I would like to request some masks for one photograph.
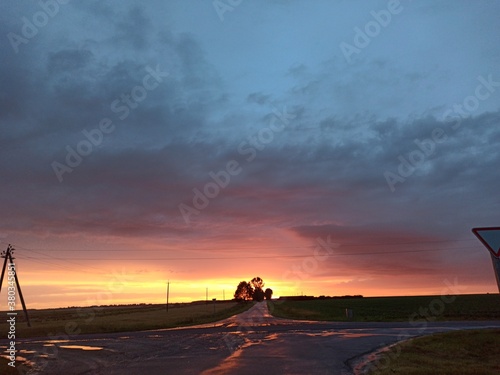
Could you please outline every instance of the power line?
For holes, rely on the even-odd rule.
[[[182,250],[189,251],[210,251],[233,250],[269,250],[271,247],[273,250],[290,249],[295,249],[314,248],[318,245],[294,246],[281,246],[277,247],[266,245],[267,246],[245,247],[215,247],[193,248],[182,248]],[[440,240],[424,241],[402,242],[378,243],[346,244],[338,244],[342,247],[356,247],[379,246],[390,246],[413,245],[439,243],[450,243],[455,242],[476,241],[473,239],[464,239],[462,240]],[[36,250],[28,248],[24,248],[25,250],[32,251],[47,251],[84,252],[137,252],[137,249],[98,249],[94,248],[90,249],[51,249],[37,248]],[[154,252],[159,251],[163,252],[171,250],[172,251],[179,251],[179,248],[165,248],[163,249],[152,249],[144,250],[144,252]]]
[[[102,270],[95,268],[96,272],[91,272],[80,269],[77,271],[75,271],[75,268],[71,268],[63,266],[52,261],[46,258],[38,258],[30,257],[25,255],[23,256],[19,256],[17,257],[24,260],[28,263],[34,262],[37,263],[44,265],[45,269],[51,267],[73,272],[78,272],[95,275],[98,274],[102,274]],[[86,267],[89,268],[87,266],[83,265],[80,266]]]
[[[31,249],[30,249],[15,245],[19,248],[26,250],[45,256],[47,258],[39,258],[31,257],[27,256],[27,257],[32,259],[33,260],[37,259],[40,260],[47,260],[47,262],[53,263],[49,258],[66,262],[70,264],[82,266],[85,266],[82,264],[80,264],[76,262],[62,258],[55,257],[49,254],[45,254],[39,251]],[[85,267],[96,270],[97,271],[101,271],[101,270],[94,267],[86,266]],[[91,272],[80,270],[83,272],[89,273]]]
[[[229,257],[226,256],[222,257],[177,257],[155,258],[118,258],[120,257],[112,258],[104,258],[100,257],[98,261],[140,261],[184,261],[207,260],[241,260],[242,256],[237,256]],[[470,247],[463,247],[461,248],[449,248],[445,249],[441,248],[437,249],[423,249],[417,250],[397,251],[375,252],[351,253],[344,253],[330,254],[329,257],[344,256],[359,256],[374,255],[397,254],[403,255],[410,253],[416,253],[433,252],[470,249]],[[313,256],[311,254],[302,254],[298,255],[281,255],[257,256],[259,255],[251,256],[244,256],[243,259],[269,259],[292,258],[305,258]],[[79,261],[95,261],[95,259],[75,258]],[[67,258],[58,258],[61,260],[67,260]]]

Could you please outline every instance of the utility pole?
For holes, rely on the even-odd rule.
[[[27,310],[22,293],[15,266],[14,259],[16,259],[12,257],[12,254],[15,249],[9,244],[7,250],[2,252],[1,257],[5,259],[3,266],[1,275],[0,280],[0,291],[1,291],[4,275],[8,260],[10,264],[9,269],[9,273],[11,268],[13,269],[14,273],[15,282],[17,287],[21,301],[23,309],[27,322],[28,327],[32,327],[31,326]]]
[[[166,310],[168,314],[169,304],[169,279],[167,282],[167,287],[166,302]]]

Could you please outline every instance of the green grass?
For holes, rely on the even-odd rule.
[[[486,295],[473,295],[445,296],[443,300],[440,296],[385,297],[375,297],[340,299],[321,299],[301,301],[279,300],[268,302],[271,314],[278,317],[294,319],[311,320],[336,321],[408,321],[411,317],[415,320],[423,319],[440,321],[453,320],[500,320],[500,294],[488,294]],[[348,319],[345,312],[345,308],[352,309],[353,317]],[[425,318],[425,311],[421,316],[420,311],[428,309],[428,316]],[[454,298],[453,303],[449,301]]]
[[[180,304],[170,307],[167,313],[164,305],[115,306],[37,310],[28,310],[32,327],[28,328],[22,311],[18,311],[18,320],[16,326],[16,338],[39,337],[46,337],[56,334],[77,334],[133,331],[159,329],[208,323],[223,319],[242,312],[251,307],[254,303],[238,303],[231,301],[217,302],[214,307],[213,303]],[[7,337],[8,326],[4,318],[0,322],[0,337]],[[6,312],[0,312],[4,317]]]
[[[368,366],[368,374],[373,375],[403,374],[408,375],[425,375],[429,374],[438,375],[495,375],[500,374],[500,329],[459,331],[431,335],[410,340],[392,347],[379,358]]]

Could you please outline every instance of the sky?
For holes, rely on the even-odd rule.
[[[39,308],[128,303],[164,303],[168,280],[171,302],[231,298],[238,282],[260,276],[275,295],[353,295],[376,296],[498,292],[489,253],[471,232],[472,227],[499,226],[500,90],[499,2],[448,0],[435,1],[225,0],[78,1],[46,0],[0,3],[0,248],[13,244],[17,272],[28,308]]]

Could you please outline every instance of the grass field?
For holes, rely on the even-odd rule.
[[[458,374],[465,375],[495,375],[500,374],[500,329],[493,329],[489,330],[479,330],[451,332],[422,337],[407,341],[392,347],[377,360],[370,364],[367,374],[374,375],[402,374],[407,375],[454,375]]]
[[[215,314],[213,303],[180,304],[170,307],[167,314],[165,305],[116,306],[35,310],[28,310],[32,327],[27,327],[22,310],[18,312],[18,321],[16,325],[16,338],[39,337],[45,337],[56,334],[70,334],[116,332],[121,332],[169,328],[209,323],[226,318],[244,311],[251,307],[254,303],[238,303],[231,301],[215,303]],[[0,338],[6,338],[8,326],[5,319],[0,319]],[[0,312],[4,317],[6,312]]]
[[[285,318],[309,320],[340,321],[407,321],[411,317],[415,320],[425,319],[430,320],[500,320],[500,295],[496,294],[486,295],[431,296],[395,297],[375,297],[340,299],[321,299],[301,301],[283,300],[268,302],[270,311],[272,315]],[[351,309],[353,314],[351,319],[346,317],[346,309]]]

